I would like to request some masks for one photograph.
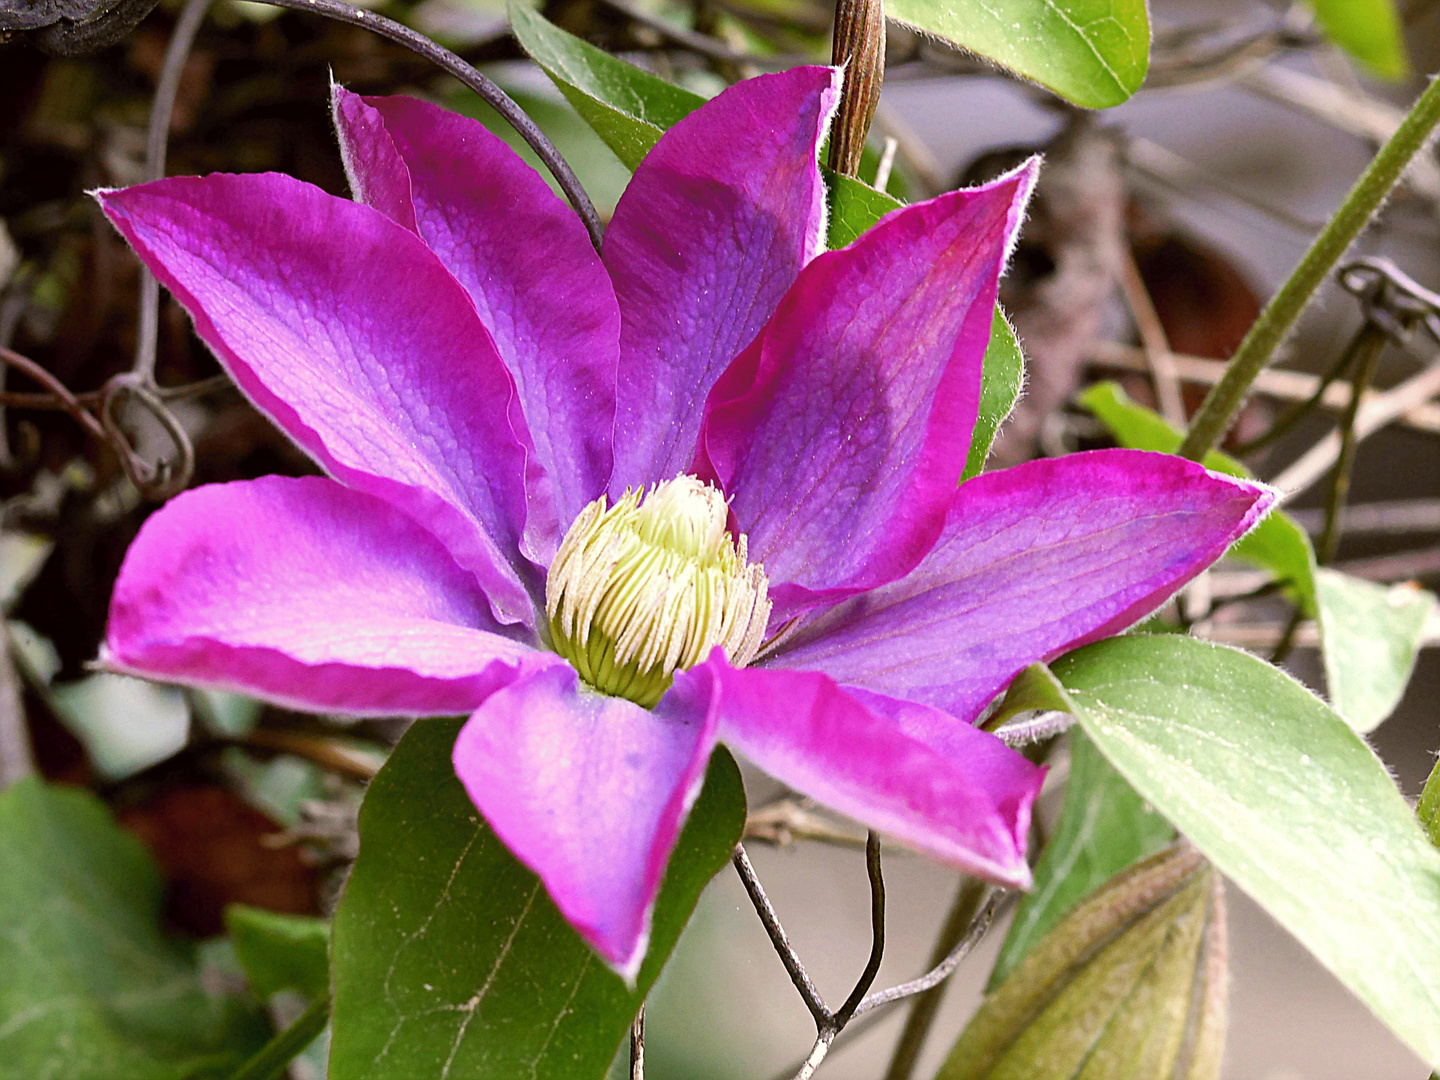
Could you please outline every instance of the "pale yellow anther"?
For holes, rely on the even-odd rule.
[[[603,496],[582,510],[566,535],[549,570],[545,592],[552,644],[594,689],[653,707],[672,683],[675,672],[699,663],[718,645],[736,667],[749,663],[760,647],[771,608],[764,567],[748,563],[746,538],[733,539],[727,529],[728,506],[720,491],[689,475],[658,484],[648,495],[630,490],[611,507]]]

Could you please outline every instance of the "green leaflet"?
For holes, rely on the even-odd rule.
[[[1328,569],[1319,569],[1316,578],[1322,648],[1328,695],[1334,708],[1359,732],[1369,732],[1385,720],[1399,703],[1415,665],[1418,650],[1436,602],[1434,595],[1411,584],[1384,586]]]
[[[329,987],[329,949],[330,923],[326,919],[277,913],[241,904],[232,904],[225,910],[225,921],[237,958],[247,974],[252,992],[263,1001],[281,990],[295,990],[313,999],[325,996]]]
[[[1342,718],[1288,675],[1246,653],[1177,635],[1129,635],[1086,646],[1051,665],[1086,733],[1130,784],[1221,870],[1276,918],[1430,1066],[1440,1065],[1440,857],[1381,762]]]
[[[139,842],[115,824],[107,808],[88,792],[27,779],[0,792],[0,1077],[21,1080],[49,1077],[66,1080],[178,1080],[225,1076],[265,1042],[269,1027],[258,1013],[232,998],[214,997],[202,988],[193,947],[165,938],[159,927],[162,878]]]
[[[1150,31],[1145,0],[889,0],[885,14],[893,19],[956,44],[1049,89],[1073,103],[1088,108],[1104,108],[1121,104],[1138,90],[1148,70]]]
[[[1230,549],[1231,556],[1271,571],[1278,580],[1287,584],[1287,590],[1306,616],[1316,615],[1315,561],[1313,549],[1305,532],[1286,514],[1278,510],[1272,512],[1257,526]],[[1159,415],[1132,401],[1116,383],[1106,382],[1091,387],[1080,395],[1080,402],[1103,422],[1121,445],[1127,448],[1176,453],[1183,436]],[[1210,451],[1204,459],[1205,466],[1215,471],[1250,479],[1252,475],[1241,463],[1218,451]]]
[[[1337,45],[1363,64],[1371,73],[1390,80],[1400,80],[1409,74],[1410,66],[1406,55],[1400,18],[1392,0],[1308,0],[1326,35]]]
[[[744,826],[745,800],[737,767],[724,749],[713,754],[705,784],[671,858],[654,914],[650,949],[633,992],[591,951],[550,902],[537,878],[517,861],[482,821],[453,772],[450,753],[462,720],[423,720],[414,724],[371,784],[360,814],[361,851],[334,920],[332,951],[334,1001],[330,1080],[403,1080],[444,1076],[502,1080],[523,1076],[544,1080],[601,1080],[641,1001],[669,955],[705,884],[728,860]]]

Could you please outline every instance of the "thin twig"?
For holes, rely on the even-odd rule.
[[[1268,369],[1261,372],[1253,387],[1255,392],[1284,401],[1303,401],[1314,393],[1321,377],[1309,373],[1280,369]],[[1111,341],[1101,341],[1091,349],[1090,365],[1143,373],[1149,370],[1143,349]],[[1224,376],[1226,365],[1223,361],[1175,353],[1177,372],[1183,382],[1212,386]],[[1440,433],[1440,407],[1422,402],[1394,418],[1407,426],[1430,433]],[[1327,409],[1342,412],[1349,398],[1349,383],[1339,380],[1324,390],[1320,405]],[[1370,389],[1361,399],[1367,403],[1379,396],[1379,392]]]
[[[943,999],[946,983],[943,977],[934,984],[918,992],[906,1018],[905,1024],[895,1046],[884,1080],[909,1080]],[[978,879],[966,877],[961,882],[932,951],[929,963],[932,972],[937,971],[968,936],[985,895],[986,885]]]
[[[1279,416],[1262,434],[1236,447],[1233,452],[1237,456],[1247,456],[1275,442],[1320,405],[1331,387],[1335,385],[1351,366],[1362,341],[1362,335],[1356,334],[1328,368],[1320,376],[1311,395],[1301,402],[1296,403]],[[1364,388],[1358,391],[1351,385],[1345,408],[1359,396],[1363,400]]]
[[[1333,561],[1338,549],[1340,534],[1340,513],[1347,500],[1358,440],[1355,427],[1361,404],[1363,392],[1372,379],[1377,361],[1387,340],[1384,331],[1368,321],[1356,336],[1355,365],[1352,376],[1351,401],[1339,425],[1340,449],[1332,472],[1325,505],[1325,526],[1316,545],[1317,564],[1326,565]]]
[[[1440,498],[1420,498],[1388,501],[1379,501],[1347,505],[1340,516],[1343,528],[1347,534],[1393,536],[1440,531]],[[1323,528],[1323,512],[1318,510],[1292,510],[1290,515],[1302,528],[1313,534],[1318,534]]]
[[[1162,415],[1176,428],[1184,428],[1187,419],[1175,364],[1163,326],[1128,244],[1122,244],[1119,279],[1122,294],[1136,326],[1146,357]]]
[[[71,415],[86,431],[97,439],[108,444],[110,439],[99,420],[82,405],[63,383],[36,362],[8,348],[0,346],[0,361],[21,371],[35,382],[45,387],[50,395],[59,402],[59,407]]]
[[[0,627],[0,791],[17,781],[36,774],[36,766],[32,752],[20,682],[11,653],[10,634]]]
[[[233,387],[233,383],[227,374],[219,374],[208,378],[172,387],[162,387],[155,389],[156,396],[166,403],[189,400]],[[30,410],[49,411],[66,411],[69,407],[66,401],[50,393],[4,392],[0,394],[0,406]],[[99,407],[104,394],[103,389],[72,394],[75,402],[88,409]]]
[[[630,1028],[630,1080],[644,1080],[645,1075],[644,1058],[645,1018],[645,1006],[642,1002]]]
[[[866,863],[871,895],[872,944],[866,966],[847,999],[833,1016],[833,1023],[838,1033],[856,1013],[878,973],[883,957],[885,941],[885,891],[881,861],[881,843],[879,834],[872,830],[867,834]]]
[[[1362,440],[1400,416],[1440,393],[1440,361],[1393,387],[1369,398],[1363,397],[1353,428],[1356,440]],[[1327,472],[1340,453],[1341,441],[1338,434],[1332,432],[1269,482],[1281,491],[1281,500],[1286,500],[1307,489]]]
[[[150,111],[144,176],[147,181],[160,180],[165,174],[168,137],[182,73],[197,35],[211,4],[211,0],[187,0],[173,31],[165,53]],[[147,386],[153,386],[158,334],[159,285],[153,274],[142,265],[136,350],[131,371]]]
[[[873,1009],[905,998],[937,989],[944,983],[987,932],[1004,894],[1003,890],[996,889],[964,930],[964,935],[941,961],[925,974],[915,979],[869,996],[862,1001],[855,1014],[860,1015]]]
[[[603,229],[599,215],[575,173],[556,148],[515,101],[490,79],[454,53],[404,25],[371,11],[351,6],[341,0],[258,0],[268,5],[291,10],[310,12],[367,29],[409,49],[445,70],[478,95],[504,118],[536,153],[554,177],[584,224],[596,249],[601,248]]]
[[[822,998],[789,940],[765,892],[743,847],[738,844],[731,860],[771,942],[818,1027],[824,1027],[831,1019],[831,1015]]]

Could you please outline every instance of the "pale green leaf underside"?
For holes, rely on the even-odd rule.
[[[1052,665],[1087,733],[1118,771],[1231,879],[1260,903],[1431,1066],[1440,1066],[1440,858],[1385,768],[1358,735],[1330,708],[1283,672],[1240,651],[1176,635],[1129,636],[1111,639],[1073,652]]]
[[[1088,108],[1104,108],[1121,104],[1138,90],[1148,70],[1150,32],[1146,0],[888,0],[886,14],[897,21],[944,39],[1045,87],[1073,103]]]
[[[1418,649],[1437,598],[1433,594],[1410,584],[1384,586],[1328,569],[1318,570],[1316,580],[1327,692],[1333,707],[1360,732],[1368,732],[1388,717],[1401,700],[1416,662]]]

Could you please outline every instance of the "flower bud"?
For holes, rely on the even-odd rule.
[[[727,528],[728,507],[721,492],[693,477],[683,475],[654,487],[648,495],[630,490],[611,507],[604,496],[585,507],[568,531],[548,572],[546,601],[552,645],[594,689],[652,708],[670,686],[675,671],[695,665],[719,645],[736,667],[749,663],[760,647],[771,608],[764,567],[748,563],[746,536],[733,539]]]

